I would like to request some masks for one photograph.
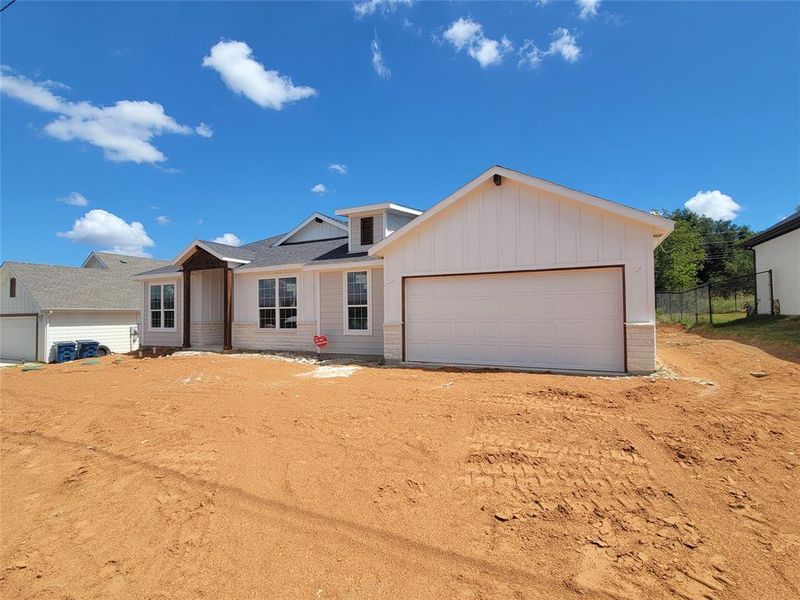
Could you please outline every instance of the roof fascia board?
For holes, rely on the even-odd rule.
[[[131,279],[139,281],[145,281],[167,279],[179,279],[183,277],[183,271],[178,271],[179,272],[153,274],[151,275],[145,274],[139,274],[132,276],[131,275]]]
[[[293,271],[302,270],[304,263],[294,263],[292,264],[288,264],[265,266],[239,267],[234,270],[234,274],[243,273],[253,273],[285,271]]]
[[[231,262],[239,264],[247,264],[252,261],[227,257],[205,245],[202,241],[196,240],[188,245],[176,258],[173,262],[173,264],[182,263],[196,247],[200,248],[211,254],[222,261]]]
[[[382,260],[377,260],[376,259],[364,261],[338,262],[322,264],[306,264],[303,268],[303,270],[308,272],[323,271],[341,271],[364,268],[370,268],[383,265]]]
[[[741,243],[742,247],[750,249],[792,232],[796,230],[800,229],[800,216],[798,218],[787,220],[787,222],[777,224],[760,233],[755,235]]]
[[[387,210],[391,210],[416,216],[423,214],[423,211],[397,204],[387,202],[385,203],[381,203],[357,206],[353,207],[336,210],[334,214],[341,216],[346,216],[350,214]]]
[[[401,238],[411,230],[432,218],[495,175],[508,178],[514,181],[563,196],[575,201],[608,211],[641,223],[648,224],[667,234],[674,228],[674,224],[671,220],[594,196],[502,167],[494,166],[469,182],[419,216],[373,246],[369,251],[369,256],[381,256],[381,251]]]
[[[299,225],[279,239],[279,240],[272,245],[273,248],[279,246],[298,232],[315,219],[318,218],[347,232],[348,228],[346,224],[326,216],[320,213],[316,212],[311,215]]]

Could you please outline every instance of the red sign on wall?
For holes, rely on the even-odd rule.
[[[328,343],[328,337],[323,335],[319,336],[314,335],[313,338],[314,344],[321,350],[325,348]]]

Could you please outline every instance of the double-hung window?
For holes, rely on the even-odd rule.
[[[279,278],[259,279],[258,284],[258,297],[259,315],[258,320],[259,328],[266,329],[297,329],[297,277],[283,277]]]
[[[149,286],[150,292],[150,329],[175,329],[175,284],[169,283],[167,284],[152,284]]]
[[[370,323],[370,300],[369,295],[370,271],[354,271],[345,273],[345,333],[362,334],[369,334],[371,330]]]

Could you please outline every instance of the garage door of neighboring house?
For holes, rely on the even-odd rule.
[[[25,360],[32,361],[36,360],[36,338],[37,332],[36,328],[37,316],[2,316],[0,320],[0,359],[11,360]]]
[[[623,270],[620,266],[610,268],[405,278],[405,361],[415,362],[621,372],[625,370]]]

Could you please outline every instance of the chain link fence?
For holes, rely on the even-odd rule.
[[[772,271],[768,270],[745,276],[718,282],[705,284],[684,291],[661,291],[656,293],[656,317],[663,322],[679,322],[689,327],[701,323],[721,323],[757,315],[774,314],[772,294]]]

